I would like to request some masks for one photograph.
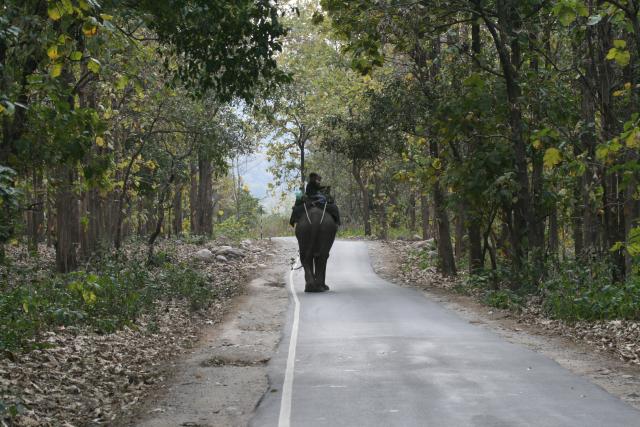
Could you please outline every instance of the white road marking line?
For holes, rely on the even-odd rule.
[[[299,325],[300,304],[294,287],[293,276],[294,270],[292,269],[289,276],[289,283],[294,302],[294,315],[285,374],[278,427],[289,427],[291,414],[292,400],[292,391],[294,375],[295,357]],[[298,257],[296,264],[300,262]]]

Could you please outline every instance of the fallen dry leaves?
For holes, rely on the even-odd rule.
[[[155,316],[145,315],[132,327],[110,334],[100,335],[86,329],[72,327],[60,328],[46,332],[43,339],[51,347],[20,354],[8,354],[0,360],[0,400],[8,405],[20,404],[22,413],[13,419],[0,420],[0,425],[33,426],[72,426],[114,424],[115,420],[131,412],[151,390],[153,385],[163,381],[170,370],[170,363],[198,340],[201,330],[206,326],[220,322],[233,296],[242,292],[243,286],[258,264],[263,263],[271,254],[269,241],[243,241],[240,249],[243,255],[223,262],[219,260],[202,261],[195,258],[194,254],[205,246],[213,251],[219,246],[228,245],[229,241],[216,241],[201,245],[165,241],[158,244],[158,251],[172,250],[177,260],[197,264],[200,271],[210,277],[210,283],[222,297],[208,308],[197,312],[190,311],[187,301],[159,301],[160,307]],[[23,264],[29,262],[18,253],[16,259]],[[44,253],[44,259],[50,258],[50,253]]]

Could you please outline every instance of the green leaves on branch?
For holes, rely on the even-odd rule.
[[[562,161],[562,156],[560,150],[552,147],[547,149],[544,154],[543,161],[544,165],[548,168],[552,168],[557,165]]]
[[[562,25],[567,26],[571,25],[579,17],[585,17],[589,16],[589,11],[583,0],[561,0],[553,7],[552,11],[558,18]],[[589,19],[590,25],[597,23],[595,16]],[[596,21],[595,23],[591,22]]]
[[[609,60],[613,60],[622,67],[625,67],[629,64],[631,56],[629,51],[626,48],[626,41],[622,40],[614,40],[614,47],[610,49],[606,57]]]
[[[629,254],[631,256],[635,258],[640,256],[640,227],[633,227],[630,231],[625,242],[618,242],[611,247],[610,250],[612,252],[616,252],[625,249]]]

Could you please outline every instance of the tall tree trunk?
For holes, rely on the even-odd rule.
[[[368,184],[362,176],[361,169],[360,165],[355,161],[353,161],[352,168],[352,173],[355,180],[361,193],[362,201],[362,209],[364,226],[364,230],[365,236],[371,236],[372,232],[371,230],[370,209],[370,202],[369,195]]]
[[[77,252],[80,241],[80,233],[79,210],[77,197],[74,192],[76,177],[75,168],[67,165],[60,165],[57,171],[56,212],[56,267],[58,272],[65,273],[75,270],[78,266],[78,261]]]
[[[196,233],[200,235],[211,236],[213,232],[213,202],[212,198],[213,194],[213,168],[212,163],[208,156],[200,154],[198,161],[198,184],[197,207],[197,229]]]
[[[531,206],[533,213],[530,218],[529,233],[530,246],[534,250],[532,254],[533,258],[533,263],[539,273],[544,270],[544,256],[545,224],[548,213],[545,203],[543,165],[543,150],[533,150],[531,154],[531,166],[532,170],[531,189]],[[542,111],[541,110],[541,95],[535,91],[531,107],[531,112],[533,125],[536,126],[541,122]],[[530,66],[535,78],[539,78],[539,59],[537,53],[532,53],[530,60]],[[538,43],[538,38],[537,30],[530,33],[530,43],[535,47]],[[540,81],[536,87],[542,87],[544,82]]]
[[[409,226],[410,233],[414,233],[416,229],[417,218],[416,217],[416,195],[413,189],[411,189],[408,206]]]
[[[375,185],[375,190],[376,210],[378,214],[379,234],[378,238],[385,240],[388,238],[388,231],[387,216],[386,201],[383,196],[381,190],[381,180],[377,173],[374,177]]]
[[[469,250],[469,272],[472,274],[480,272],[484,267],[484,253],[482,245],[482,216],[478,211],[477,206],[472,206],[476,209],[468,209],[468,228]],[[471,46],[473,55],[479,62],[482,51],[482,42],[479,22],[479,16],[476,14],[472,14],[472,18],[471,37],[472,41]],[[476,135],[474,147],[481,147],[482,141]],[[481,70],[478,64],[474,61],[474,68],[476,72],[480,72]],[[483,112],[479,110],[475,113],[481,118]],[[488,248],[488,238],[485,238],[486,248]]]
[[[447,276],[455,276],[457,273],[453,249],[451,241],[450,225],[446,207],[445,194],[440,183],[440,177],[437,176],[432,188],[435,217],[437,224],[438,237],[437,244],[439,262],[438,262],[441,273]],[[429,144],[430,153],[433,158],[439,158],[439,151],[438,144],[435,138],[431,138]]]
[[[615,78],[611,63],[607,58],[608,53],[612,45],[613,36],[610,21],[603,20],[596,25],[597,37],[597,48],[595,58],[598,75],[599,106],[602,132],[601,137],[603,142],[608,141],[619,133],[618,123],[612,97],[612,92],[615,85]],[[625,239],[624,220],[624,194],[620,185],[621,176],[619,172],[613,173],[603,169],[601,178],[604,190],[603,197],[603,209],[605,222],[606,238],[605,244],[608,248]],[[622,280],[625,276],[625,258],[623,250],[617,250],[612,255],[617,268],[615,280]]]
[[[153,264],[155,242],[158,236],[161,234],[164,222],[165,212],[165,202],[169,195],[171,186],[176,176],[172,173],[167,181],[163,186],[158,197],[158,202],[156,208],[157,213],[156,218],[155,225],[147,243],[148,245],[148,262]]]
[[[449,276],[453,276],[457,274],[453,249],[451,242],[450,226],[445,204],[445,196],[439,182],[435,182],[433,189],[433,200],[436,219],[438,232],[438,238],[437,245],[439,260],[439,268],[442,274]]]
[[[586,74],[580,79],[581,105],[581,120],[583,124],[581,131],[580,141],[583,149],[587,155],[586,169],[578,184],[581,193],[579,198],[581,202],[577,214],[582,213],[583,241],[583,252],[577,252],[576,257],[585,252],[593,252],[598,246],[599,225],[596,201],[592,194],[594,183],[594,177],[598,171],[592,164],[595,159],[596,137],[596,124],[595,120],[596,108],[595,102],[597,95],[595,91],[595,55],[594,45],[595,29],[588,25],[586,33],[587,37],[587,59],[583,65]]]
[[[430,215],[429,202],[428,197],[426,193],[420,193],[421,217],[421,222],[422,238],[426,240],[427,239],[431,238],[430,227]]]
[[[518,73],[521,61],[520,43],[518,36],[520,29],[517,0],[498,0],[496,4],[498,20],[498,26],[481,6],[480,0],[474,0],[476,11],[483,19],[493,39],[498,55],[506,87],[509,113],[508,119],[515,163],[516,180],[519,186],[517,200],[513,207],[513,225],[510,230],[513,234],[511,239],[513,247],[512,253],[513,261],[516,266],[521,265],[528,252],[527,243],[527,238],[530,232],[529,227],[532,222],[532,215],[527,156],[527,148],[524,133],[524,123],[522,114],[521,97],[522,93],[518,77]]]
[[[182,206],[182,200],[183,184],[177,184],[175,190],[172,204],[173,218],[173,222],[172,226],[173,230],[173,234],[178,238],[182,233],[182,227],[184,216]]]
[[[458,261],[464,256],[465,248],[464,240],[465,234],[465,228],[466,214],[464,206],[462,202],[458,203],[458,207],[454,222],[455,224],[455,240],[454,247],[455,257]]]
[[[38,244],[41,238],[43,228],[45,201],[43,183],[42,172],[35,167],[32,174],[32,191],[30,204],[30,208],[28,212],[28,244],[30,252],[37,253],[38,249]]]
[[[551,210],[549,218],[549,248],[550,252],[556,255],[558,254],[559,244],[559,233],[558,212],[557,207],[554,206]]]
[[[484,267],[484,254],[482,246],[482,223],[476,215],[471,214],[469,217],[468,226],[469,250],[469,270],[471,274],[481,271]]]
[[[197,212],[198,196],[198,168],[196,162],[191,162],[190,167],[190,187],[189,191],[190,221],[190,231],[192,235],[198,234],[199,227],[198,226],[198,216]]]

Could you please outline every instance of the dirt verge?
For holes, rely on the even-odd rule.
[[[371,260],[377,274],[396,285],[417,288],[428,298],[436,301],[455,312],[470,323],[487,328],[513,343],[525,346],[554,360],[565,368],[590,380],[634,407],[640,410],[640,367],[632,363],[622,361],[609,351],[604,350],[596,343],[561,334],[559,330],[543,328],[544,323],[530,323],[508,311],[492,308],[482,304],[472,297],[456,293],[447,286],[431,286],[407,279],[407,274],[401,270],[404,260],[402,251],[387,242],[372,241],[368,243]],[[435,277],[434,281],[439,281],[443,278]]]
[[[266,365],[273,355],[280,340],[288,302],[285,278],[292,249],[283,242],[279,242],[274,249],[275,254],[271,266],[257,273],[257,278],[251,281],[247,287],[246,294],[236,300],[234,305],[221,324],[207,328],[202,338],[187,356],[177,363],[169,380],[148,399],[136,416],[129,419],[125,424],[141,426],[245,426],[268,386]]]

